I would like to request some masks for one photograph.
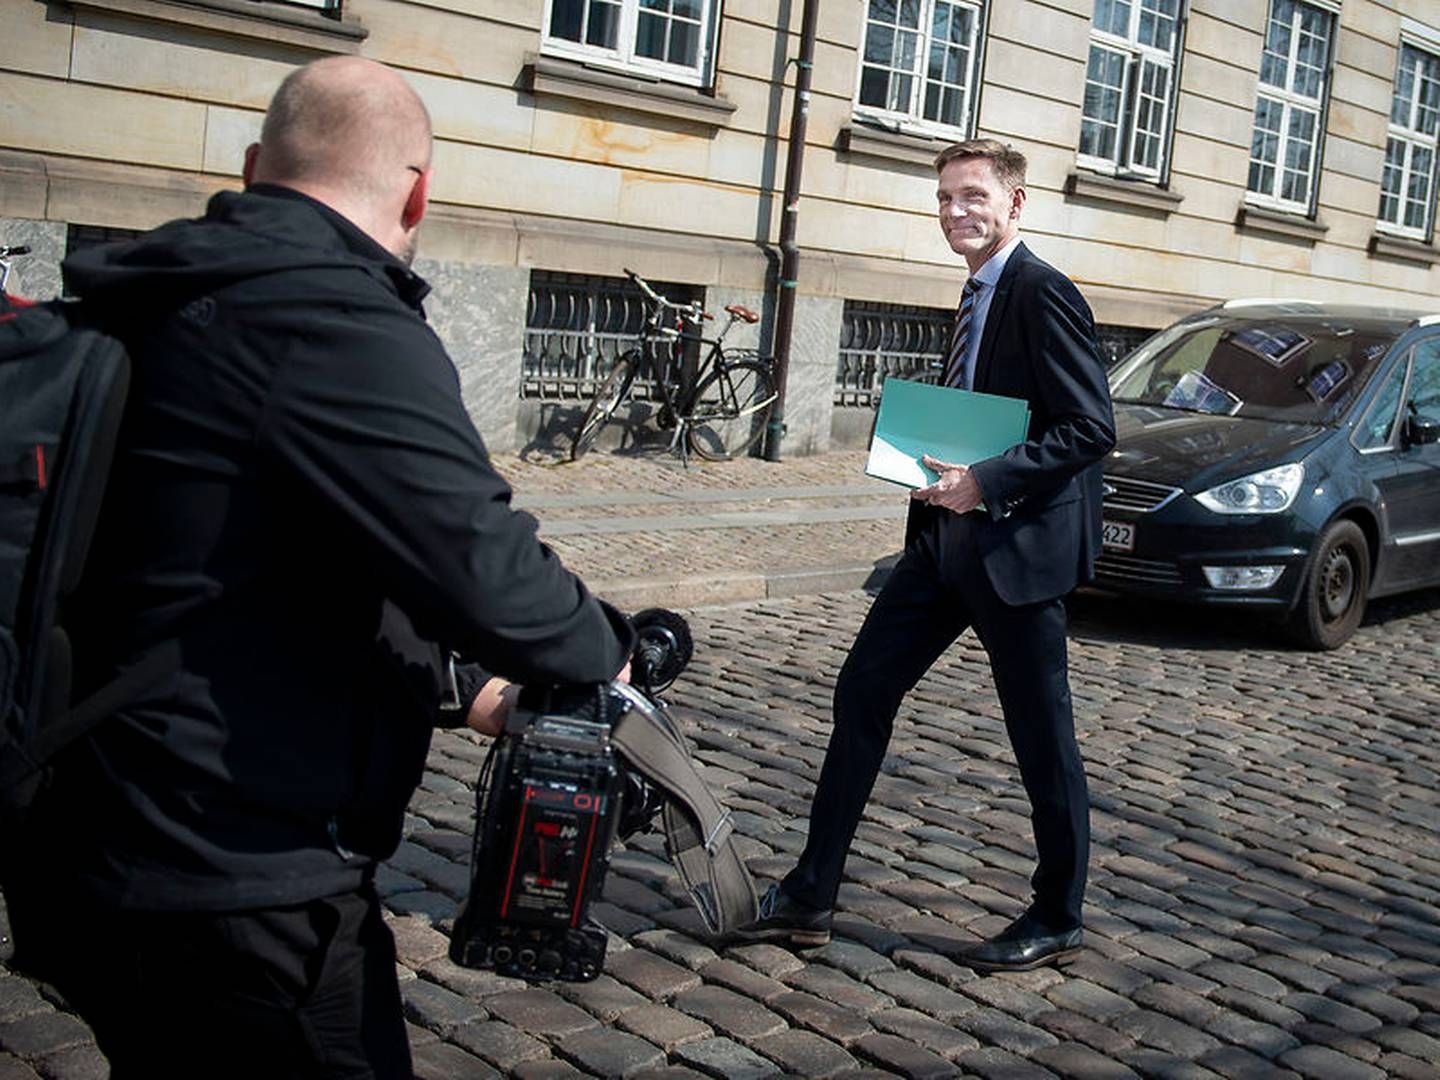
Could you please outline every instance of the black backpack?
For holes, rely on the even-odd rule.
[[[121,342],[84,324],[77,304],[61,301],[27,306],[0,293],[0,812],[13,821],[34,799],[50,757],[116,708],[135,689],[133,679],[107,686],[77,706],[71,700],[73,656],[64,621],[65,601],[79,583],[102,502],[129,384],[130,364]]]

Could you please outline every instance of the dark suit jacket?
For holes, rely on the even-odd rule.
[[[975,391],[1026,399],[1032,411],[1027,441],[971,467],[984,495],[985,509],[966,515],[965,525],[973,530],[985,569],[998,596],[1009,605],[1034,603],[1061,597],[1092,576],[1094,559],[1100,547],[1102,460],[1114,445],[1114,423],[1105,372],[1097,354],[1092,314],[1084,299],[1066,276],[1031,253],[1022,241],[1012,253],[995,288],[976,359]],[[948,515],[953,512],[915,502],[907,523],[907,541],[933,515]]]

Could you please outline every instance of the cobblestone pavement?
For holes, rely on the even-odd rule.
[[[1220,615],[1083,595],[1072,602],[1072,686],[1091,783],[1094,831],[1085,951],[1058,969],[983,977],[956,961],[963,945],[1000,928],[1026,903],[1032,858],[1027,815],[982,651],[971,636],[957,643],[907,700],[846,873],[832,944],[811,951],[707,942],[654,833],[616,849],[598,915],[612,933],[604,973],[591,984],[532,984],[456,967],[446,959],[447,931],[467,884],[473,792],[486,741],[461,733],[439,734],[400,849],[379,879],[397,939],[418,1077],[669,1077],[854,1076],[1350,1078],[1440,1077],[1440,772],[1439,593],[1377,603],[1353,642],[1330,654],[1291,651],[1269,630]],[[763,881],[784,873],[804,842],[809,795],[826,743],[832,682],[870,598],[854,588],[689,609],[697,655],[671,695],[675,713],[735,818],[752,871]],[[776,510],[760,487],[812,488],[806,507],[823,508],[861,497],[821,497],[814,488],[855,483],[833,472],[839,457],[774,476],[755,463],[672,478],[668,463],[626,466],[602,455],[566,476],[520,462],[510,473],[547,528],[559,528],[561,500],[620,493],[690,500],[688,514],[727,486],[736,490],[734,514]],[[81,1026],[23,979],[0,972],[0,1077],[103,1077],[105,1067]],[[866,542],[815,543],[810,560],[878,561],[898,544],[898,519]],[[761,544],[677,520],[656,557],[703,576],[677,543],[711,536],[713,549]],[[552,541],[571,564],[602,559],[560,533]],[[771,539],[792,553],[805,549],[780,525]],[[621,552],[636,534],[619,532],[611,550]]]

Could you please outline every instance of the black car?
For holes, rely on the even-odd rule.
[[[1105,464],[1104,545],[1095,583],[1100,589],[1238,607],[1282,619],[1308,648],[1333,649],[1355,632],[1370,598],[1440,583],[1440,315],[1304,301],[1232,301],[1184,319],[1157,334],[1114,367],[1110,377],[1118,442]]]

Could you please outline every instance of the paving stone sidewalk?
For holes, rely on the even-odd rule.
[[[1440,684],[1433,679],[1440,640],[1440,593],[1378,604],[1351,644],[1330,654],[1299,653],[1233,618],[1083,596],[1073,603],[1072,684],[1094,808],[1086,951],[1058,969],[983,977],[957,961],[964,945],[999,928],[1026,902],[1032,858],[1027,816],[982,649],[967,635],[948,652],[907,701],[846,872],[833,943],[817,950],[721,945],[706,939],[655,834],[639,835],[615,852],[598,916],[612,934],[604,973],[592,984],[529,984],[450,964],[446,936],[467,886],[474,782],[486,740],[460,732],[438,735],[400,847],[379,878],[397,941],[418,1077],[769,1077],[1201,1078],[1304,1077],[1312,1080],[1440,1077]],[[857,492],[858,454],[773,464],[745,461],[682,471],[671,461],[598,455],[571,466],[500,462],[560,555],[592,580],[610,572],[618,597],[639,595],[641,582],[689,581],[665,596],[704,596],[699,582],[748,558],[764,583],[774,568],[881,565],[899,544],[899,515],[841,542],[795,540],[807,513],[895,501]],[[804,843],[809,795],[826,745],[833,680],[870,598],[856,587],[688,604],[697,656],[672,693],[675,714],[735,820],[750,867],[762,883],[787,869]],[[84,1027],[26,980],[0,972],[0,1079],[106,1075]],[[639,531],[567,530],[566,522],[613,522],[637,518]],[[639,536],[656,546],[626,564]]]
[[[902,544],[906,498],[896,486],[864,476],[864,451],[843,451],[770,463],[756,458],[716,463],[692,459],[687,466],[671,454],[591,454],[576,462],[554,457],[504,458],[496,462],[516,489],[516,504],[538,516],[542,538],[600,595],[631,611],[650,605],[689,607],[858,587],[879,582]]]

